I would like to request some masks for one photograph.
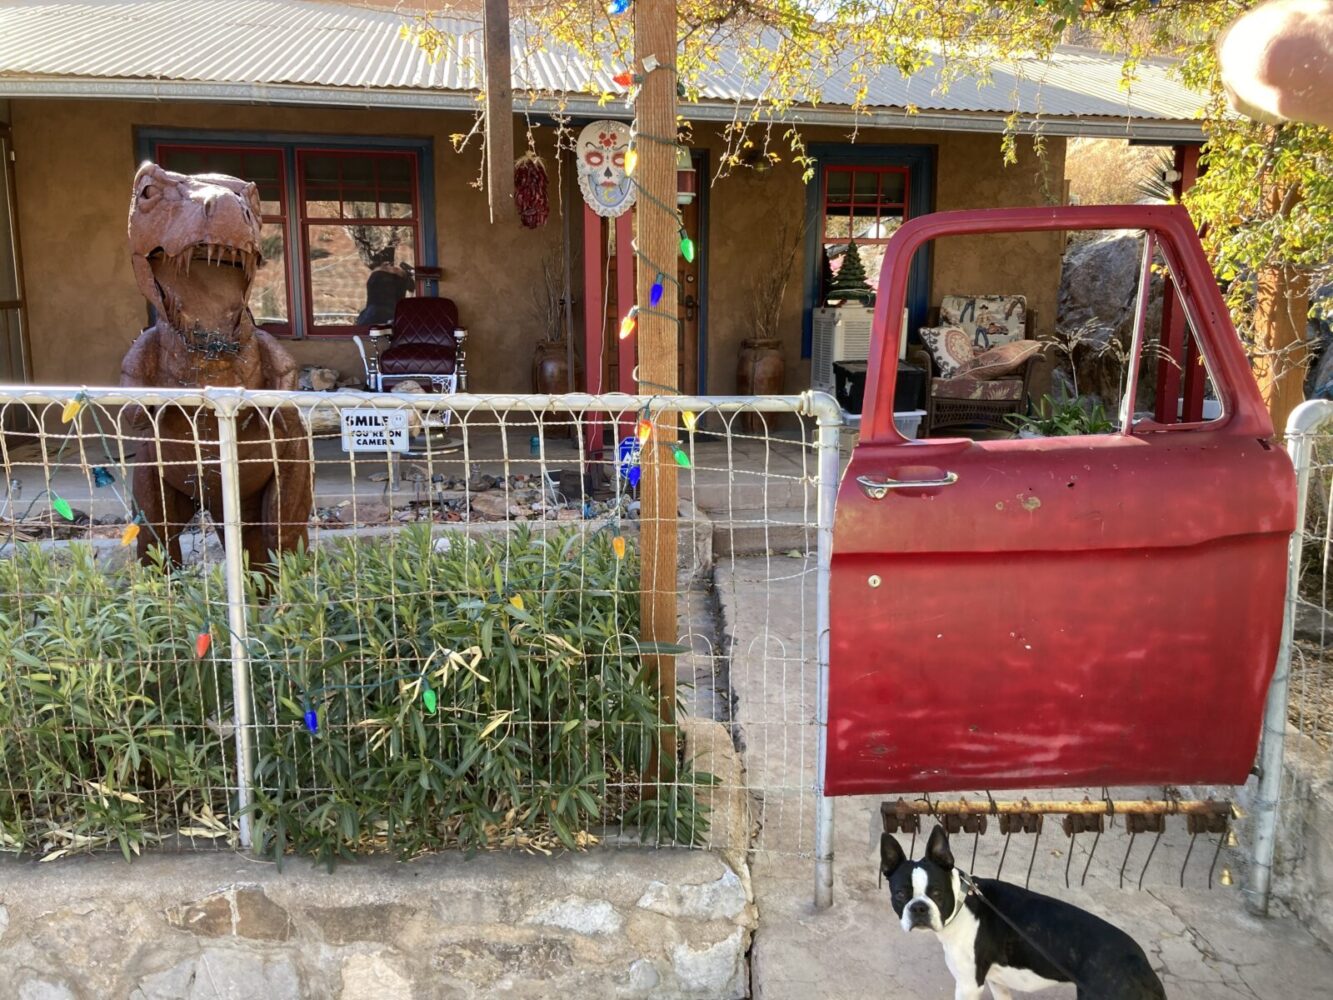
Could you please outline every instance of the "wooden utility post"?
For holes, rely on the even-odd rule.
[[[514,166],[512,81],[508,0],[485,0],[483,46],[485,69],[485,88],[486,104],[485,137],[486,181],[491,223],[511,217],[513,202],[513,174]]]
[[[680,219],[675,211],[676,179],[676,0],[634,3],[635,63],[632,71],[644,75],[636,104],[638,165],[635,175],[640,189],[635,208],[637,249],[638,363],[641,394],[657,394],[674,385],[678,377],[677,264],[680,241]],[[677,472],[670,445],[677,439],[677,414],[652,409],[653,436],[641,457],[641,617],[644,642],[673,643],[678,637],[676,597],[677,559]],[[676,767],[675,703],[676,683],[674,656],[655,655],[648,658],[656,673],[663,730],[648,780],[671,781]],[[670,279],[659,305],[649,308],[651,287],[656,277],[655,265]],[[655,58],[659,68],[645,72],[643,60]]]

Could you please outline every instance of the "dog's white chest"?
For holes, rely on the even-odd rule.
[[[1058,981],[1045,978],[1029,970],[997,965],[992,965],[987,974],[987,982],[993,982],[1005,987],[1022,992],[1031,992],[1044,989],[1052,986],[1059,985]]]

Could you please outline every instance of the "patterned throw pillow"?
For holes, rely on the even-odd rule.
[[[1021,340],[1003,344],[974,356],[972,360],[961,366],[957,374],[980,380],[994,379],[1019,372],[1033,356],[1041,351],[1043,346],[1040,342]]]
[[[963,365],[971,361],[974,355],[971,340],[963,330],[954,326],[924,327],[918,331],[942,378],[949,378],[955,375]]]
[[[977,350],[985,350],[996,345],[1022,339],[1025,335],[1026,301],[1023,295],[1003,295],[973,296],[947,295],[940,302],[940,324],[957,326],[965,331]]]

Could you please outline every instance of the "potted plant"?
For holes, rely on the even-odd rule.
[[[1111,433],[1117,429],[1117,423],[1107,415],[1101,402],[1094,400],[1086,403],[1077,397],[1058,402],[1049,395],[1044,395],[1032,414],[1011,414],[1005,418],[1021,438],[1066,436]]]
[[[778,229],[769,253],[756,256],[757,266],[749,282],[752,310],[752,335],[742,341],[737,370],[737,388],[740,395],[770,395],[782,393],[785,383],[785,364],[781,350],[780,325],[783,300],[803,240],[804,226],[793,226],[785,219]],[[748,414],[744,422],[749,429],[757,430],[758,418]]]
[[[532,315],[543,334],[535,347],[533,362],[533,388],[536,393],[556,394],[574,391],[579,372],[575,371],[571,379],[571,363],[577,368],[577,360],[571,361],[572,354],[565,332],[565,304],[563,294],[563,262],[560,255],[553,253],[542,260],[542,280],[532,285]]]

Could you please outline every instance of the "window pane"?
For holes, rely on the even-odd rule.
[[[867,202],[874,202],[878,200],[878,172],[870,171],[857,171],[854,175],[854,188],[855,200],[862,203]]]
[[[281,171],[277,154],[263,153],[245,153],[244,158],[243,175],[244,179],[252,181],[263,187],[263,182],[270,182],[273,186],[279,182]]]
[[[259,190],[262,216],[279,216],[283,215],[281,196],[281,185],[279,181],[261,180],[257,182]]]
[[[249,305],[257,323],[261,325],[288,322],[289,318],[287,293],[285,240],[282,225],[266,222],[261,229],[261,252],[264,259],[256,275],[250,294]]]
[[[374,185],[374,160],[369,156],[354,156],[340,156],[341,178],[343,183],[347,185]]]
[[[851,233],[850,220],[845,211],[841,214],[830,214],[825,216],[825,222],[824,235],[826,240],[849,237]]]
[[[874,240],[880,238],[879,220],[874,206],[855,206],[852,213],[851,226],[851,235],[859,241],[866,240]]]
[[[203,153],[191,150],[164,150],[159,150],[158,157],[160,164],[167,169],[186,174],[192,174],[206,172],[205,157]]]
[[[399,155],[379,157],[379,179],[381,187],[410,187],[413,181],[412,172],[412,157]]]
[[[904,200],[906,185],[906,177],[903,173],[894,171],[881,174],[881,193],[880,198],[882,202],[901,204]]]
[[[415,285],[412,269],[415,265],[414,230],[407,226],[377,225],[312,225],[308,227],[310,249],[309,272],[315,326],[358,325],[391,320],[396,301],[411,293]]]
[[[339,180],[340,157],[316,154],[301,156],[303,181],[308,185],[314,183],[336,184]]]
[[[397,191],[380,189],[380,213],[383,218],[409,218],[413,216],[413,208],[411,190],[406,190]]]
[[[343,189],[343,209],[344,217],[352,219],[369,218],[377,218],[376,194],[374,188],[356,188],[348,187]]]
[[[827,197],[829,202],[844,202],[849,200],[851,191],[851,175],[850,171],[832,170],[828,173],[827,186]]]
[[[335,219],[340,218],[342,212],[339,195],[339,190],[335,188],[313,186],[307,188],[305,192],[305,206],[304,210],[306,218],[328,218]]]

